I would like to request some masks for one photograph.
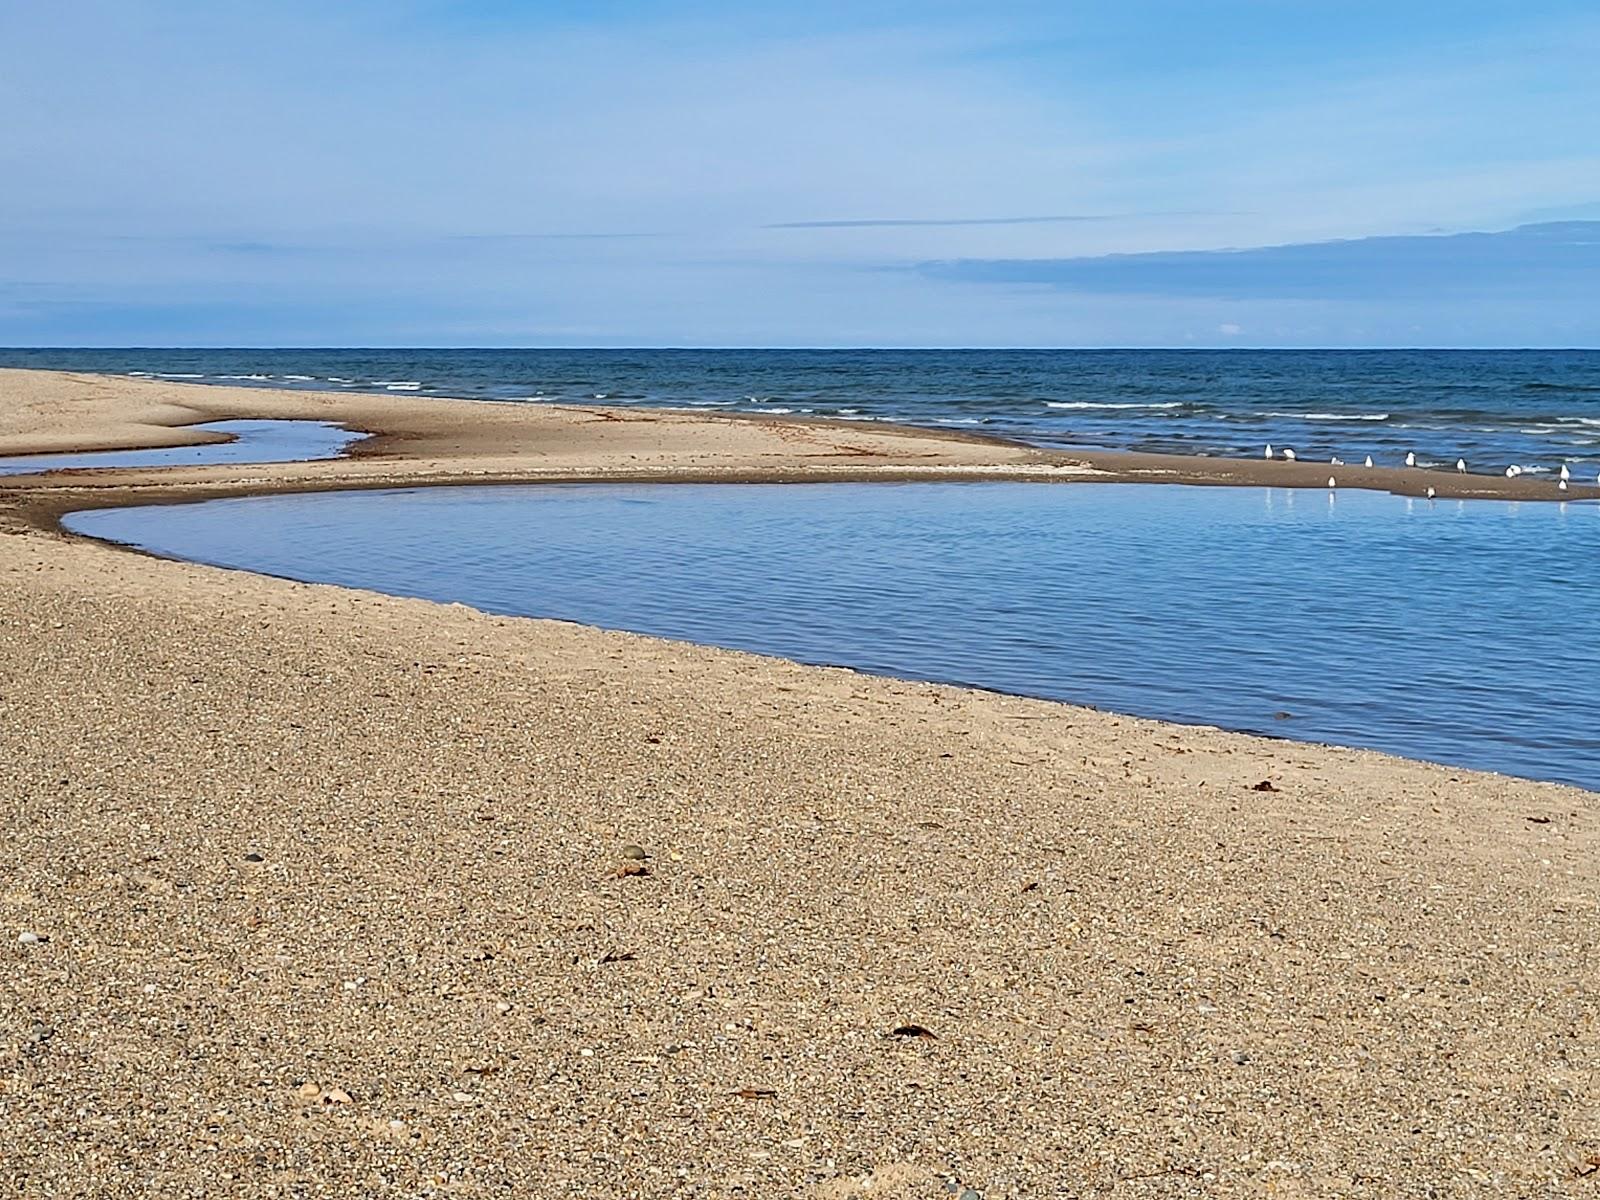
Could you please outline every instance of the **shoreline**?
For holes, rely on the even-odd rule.
[[[367,436],[342,456],[318,463],[258,465],[246,485],[225,482],[224,467],[160,469],[171,495],[233,496],[240,485],[261,492],[385,486],[431,486],[455,483],[549,482],[581,476],[616,482],[802,482],[817,478],[835,482],[906,481],[921,477],[1092,483],[1170,483],[1200,486],[1253,486],[1324,490],[1331,474],[1341,487],[1422,498],[1430,485],[1438,498],[1560,502],[1600,499],[1600,486],[1573,483],[1562,493],[1554,480],[1458,474],[1452,471],[1154,454],[1129,451],[1054,451],[971,432],[823,418],[708,413],[670,408],[615,408],[353,393],[290,391],[17,369],[0,369],[0,396],[31,384],[58,397],[49,427],[31,429],[0,412],[0,455],[197,444],[226,440],[185,427],[220,419],[328,419]],[[590,422],[646,427],[653,436],[673,435],[669,452],[649,467],[630,467],[618,456],[550,463],[538,440],[548,437],[568,442]],[[72,483],[93,490],[147,483],[143,472],[103,471]],[[7,490],[59,487],[66,481],[10,475]],[[694,453],[697,434],[724,443],[710,456]],[[635,461],[652,453],[648,438],[636,439]],[[373,469],[380,463],[397,467],[391,475]],[[327,469],[269,472],[270,467]]]
[[[1600,1167],[1600,795],[1560,785],[733,652],[159,559],[58,532],[50,509],[270,490],[524,481],[530,455],[558,480],[652,471],[704,480],[853,471],[864,477],[1067,467],[1024,450],[908,434],[514,407],[514,415],[405,406],[409,422],[380,453],[318,463],[186,468],[0,486],[0,929],[0,1189],[61,1194],[284,1193],[793,1196],[817,1200],[936,1200],[969,1187],[987,1200],[1074,1190],[1108,1196],[1543,1195],[1590,1187]],[[189,407],[137,389],[30,381],[46,437]]]

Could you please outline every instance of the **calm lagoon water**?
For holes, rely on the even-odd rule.
[[[557,618],[919,679],[958,682],[1161,718],[1344,744],[1600,788],[1600,590],[1592,585],[1600,505],[1417,501],[1378,493],[1119,485],[920,483],[899,485],[596,485],[467,487],[266,497],[73,514],[69,528],[174,557],[475,606],[492,612]]]
[[[208,445],[0,457],[0,476],[75,469],[110,468],[136,468],[308,461],[335,457],[349,445],[364,436],[326,422],[302,420],[230,420],[200,424],[193,428],[230,434],[234,440]]]

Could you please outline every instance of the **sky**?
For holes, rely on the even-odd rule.
[[[458,0],[274,0],[0,0],[0,193],[0,345],[746,346],[1600,346],[1600,11],[1591,1],[1187,0],[787,3]]]

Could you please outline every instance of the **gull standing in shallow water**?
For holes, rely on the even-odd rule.
[[[1408,451],[1405,457],[1405,465],[1408,467],[1416,467],[1416,456],[1414,452]]]

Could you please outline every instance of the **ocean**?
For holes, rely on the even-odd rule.
[[[713,350],[0,349],[0,366],[48,367],[236,385],[447,396],[524,402],[667,406],[898,422],[992,434],[1038,445],[1254,457],[1268,444],[1293,448],[1302,458],[1397,463],[1410,451],[1425,465],[1453,464],[1462,457],[1473,471],[1499,475],[1512,462],[1537,476],[1566,465],[1582,480],[1600,474],[1600,350],[1401,351],[1261,350]]]

